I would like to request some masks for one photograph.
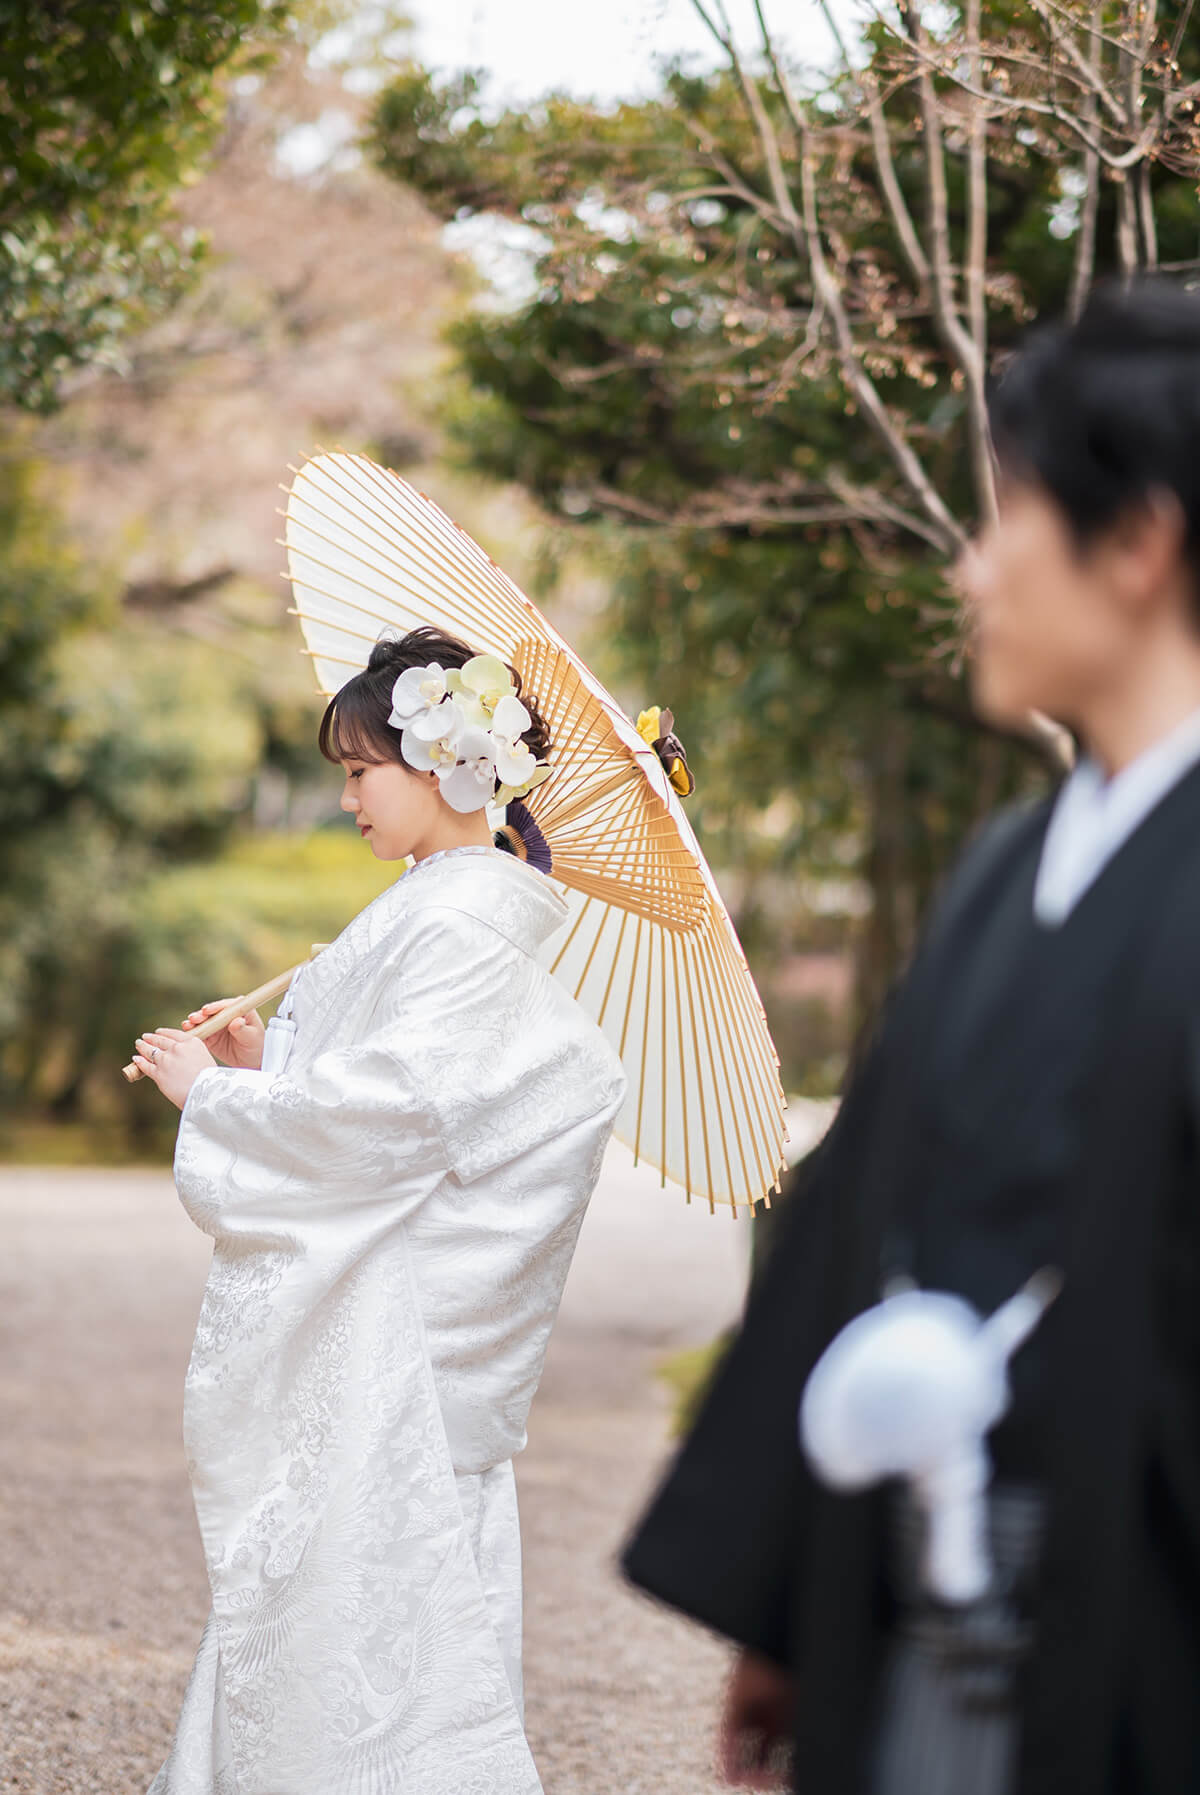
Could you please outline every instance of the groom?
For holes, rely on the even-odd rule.
[[[1053,800],[996,818],[963,856],[803,1186],[789,1206],[771,1262],[694,1430],[626,1552],[632,1580],[740,1644],[723,1730],[726,1775],[749,1788],[789,1786],[808,1795],[1196,1795],[1200,1769],[1200,294],[1153,282],[1097,292],[1077,322],[1040,330],[999,381],[991,402],[1001,513],[965,557],[976,706],[989,720],[1013,723],[1036,709],[1069,725],[1083,745],[1080,763]],[[992,1312],[1038,1270],[1062,1272],[1062,1295],[1013,1361],[1011,1410],[988,1440],[994,1587],[982,1601],[956,1610],[923,1589],[913,1513],[895,1487],[846,1496],[820,1486],[798,1451],[796,1411],[808,1374],[830,1340],[898,1274]]]

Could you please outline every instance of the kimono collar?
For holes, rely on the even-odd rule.
[[[560,886],[551,878],[509,854],[488,847],[467,847],[431,855],[411,868],[392,889],[412,908],[431,906],[456,910],[479,920],[509,940],[517,948],[533,956],[564,924],[570,912]]]

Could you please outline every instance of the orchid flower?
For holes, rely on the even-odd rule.
[[[498,708],[506,699],[516,699],[516,690],[510,670],[496,655],[480,655],[466,662],[461,669],[450,669],[445,676],[447,688],[461,709],[468,724],[484,729],[491,728]]]
[[[457,706],[447,701],[432,707],[402,730],[400,742],[403,759],[417,771],[452,772],[459,758],[459,744],[464,735],[464,723]],[[439,732],[435,737],[428,732],[435,718]]]
[[[447,697],[447,687],[445,671],[438,663],[431,663],[424,668],[416,667],[408,669],[397,677],[392,690],[392,709],[388,720],[391,727],[405,729],[440,706]]]
[[[531,726],[532,720],[528,709],[515,697],[504,697],[496,706],[491,725],[497,751],[496,757],[497,769],[502,779],[516,783],[528,776],[536,762],[531,750],[521,738]]]
[[[531,749],[520,737],[531,727],[532,719],[526,707],[516,697],[504,697],[496,706],[492,726],[497,774],[502,783],[495,802],[503,804],[518,796],[525,796],[549,774],[549,767],[542,771]]]
[[[540,786],[551,776],[553,769],[548,763],[535,763],[531,775],[519,784],[503,783],[498,787],[493,801],[499,807],[503,807],[514,801],[523,799]]]
[[[436,768],[441,795],[453,810],[463,814],[482,809],[493,799],[496,777],[495,744],[487,730],[468,726],[460,736],[453,751],[456,764],[440,765]]]

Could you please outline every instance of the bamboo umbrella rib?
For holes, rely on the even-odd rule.
[[[455,620],[451,613],[425,588],[415,586],[400,576],[399,569],[405,564],[393,561],[387,553],[375,560],[369,560],[352,550],[344,548],[343,535],[367,547],[372,546],[369,538],[343,525],[337,542],[296,518],[296,529],[306,530],[315,543],[338,548],[347,560],[360,563],[375,573],[382,571],[384,576],[392,579],[397,590],[405,593],[425,608],[433,606],[451,625]],[[483,608],[488,618],[487,627],[498,628],[505,637],[511,633],[512,624],[488,594]],[[344,568],[334,567],[300,544],[287,544],[299,558],[341,578],[347,577]],[[388,595],[364,580],[362,584],[371,595],[387,600]],[[334,521],[318,511],[324,522]],[[354,603],[339,598],[335,602]],[[395,621],[384,616],[383,622]],[[322,596],[333,598],[331,593]]]
[[[310,659],[326,661],[332,664],[346,666],[356,670],[361,670],[363,663],[357,659],[352,660],[327,652],[304,648],[299,652]]]
[[[645,878],[661,877],[664,865],[683,874],[692,888],[708,902],[708,888],[691,854],[677,844],[669,817],[647,816],[636,798],[629,795],[630,771],[628,765],[604,780],[595,777],[583,784],[575,777],[576,769],[568,762],[558,762],[555,768],[556,779],[565,795],[553,804],[532,805],[560,842],[578,840],[589,847],[596,842],[611,841],[624,859],[634,859],[637,844],[629,845],[629,829],[635,825],[644,842],[655,851],[650,866],[642,871]],[[586,808],[611,796],[613,803],[593,820]],[[549,788],[549,781],[534,796]]]
[[[588,746],[573,735],[563,736],[560,731],[552,751],[556,764],[572,766],[574,788],[586,797],[592,795],[599,780],[606,776],[610,787],[627,778],[632,757],[626,752],[614,752],[610,742],[600,740],[595,746],[589,759],[583,759]],[[554,795],[554,818],[556,826],[569,820],[570,812],[565,806],[571,787],[561,785]]]
[[[612,995],[617,969],[620,963],[622,947],[630,913],[628,910],[622,910],[620,917],[618,937],[597,1019],[598,1026],[603,1027],[610,999]]]
[[[752,1189],[753,1185],[746,1159],[746,1151],[736,1104],[731,1104],[730,1111],[733,1123],[739,1161],[745,1188]],[[732,1095],[737,1087],[731,1077],[725,1051],[725,1032],[719,1025],[716,1030],[717,1044],[727,1091]],[[714,992],[712,986],[712,967],[707,962],[703,970],[711,1007],[714,1002]],[[721,1012],[716,1009],[715,1014],[720,1016]]]
[[[394,626],[394,615],[379,611],[330,591],[316,584],[310,576],[293,574],[293,578],[308,592],[331,603],[357,612],[386,626]],[[386,604],[393,599],[395,590],[403,592],[409,597],[425,604],[423,595],[397,580],[393,592],[389,593],[363,579],[357,582],[363,591]],[[297,556],[305,563],[335,577],[347,577],[337,568],[306,551],[296,550]],[[310,620],[336,628],[340,626],[335,623],[330,626],[325,619],[314,618]],[[427,602],[424,608],[438,610],[438,606]]]
[[[576,782],[575,795],[556,796],[554,814],[548,818],[557,832],[569,832],[575,824],[587,829],[586,839],[594,839],[594,832],[590,827],[587,805],[601,803],[611,795],[616,797],[620,808],[600,813],[599,827],[624,843],[627,835],[626,823],[619,818],[636,819],[637,827],[649,841],[656,841],[661,855],[668,855],[676,865],[694,867],[691,857],[676,843],[669,817],[652,812],[642,803],[630,778],[631,764],[627,761],[606,775],[596,773],[584,782]]]
[[[647,957],[646,1000],[642,1023],[642,1052],[634,1146],[635,1163],[639,1159],[645,1092],[646,1071],[648,1064],[648,1044],[650,1009],[650,990],[652,986],[654,937],[649,931],[646,946]],[[643,919],[639,917],[639,933]],[[631,986],[631,999],[635,987]]]
[[[392,531],[393,545],[398,542],[409,548],[415,548],[419,557],[438,566],[458,583],[466,583],[496,620],[512,627],[513,619],[510,613],[515,610],[520,616],[521,606],[514,606],[510,593],[497,595],[493,581],[483,585],[477,570],[464,582],[461,562],[448,558],[438,542],[425,531],[402,527],[396,522],[395,517],[364,503],[362,509]],[[333,484],[354,497],[354,492],[334,477]],[[357,530],[352,533],[359,540]]]
[[[664,942],[660,939],[658,944],[660,1019],[660,1058],[659,1062],[661,1106],[659,1163],[661,1184],[665,1188],[668,1137],[667,1122],[668,1091],[669,1087],[667,1049],[666,950]],[[687,1201],[691,1201],[690,1183],[685,1185]]]
[[[625,1058],[631,1015],[641,951],[641,940],[644,918],[638,913],[635,933],[633,963],[630,973],[628,991],[618,1052],[621,1059]]]
[[[320,544],[340,548],[348,560],[359,561],[373,570],[389,575],[391,571],[412,567],[411,559],[403,556],[398,557],[396,551],[405,546],[403,538],[398,542],[389,536],[381,542],[368,533],[371,516],[379,517],[368,509],[368,518],[364,519],[359,511],[330,513],[319,500],[327,500],[336,506],[337,498],[323,493],[305,492],[298,502],[304,511],[288,509],[284,514],[288,527]],[[347,539],[373,550],[368,559],[344,546]],[[414,570],[417,576],[428,579],[428,554],[423,554]],[[285,542],[286,546],[303,556],[308,553],[302,540]],[[330,535],[317,525],[326,525],[337,532]],[[488,608],[496,608],[494,598],[488,594]],[[347,515],[354,520],[347,523]]]
[[[423,522],[427,528],[420,532],[420,544],[427,539],[428,515],[415,505],[407,487],[393,484],[382,469],[366,457],[354,457],[356,466],[380,495],[380,502],[388,513],[406,518],[416,517],[419,529]],[[492,576],[495,583],[508,587],[512,596],[523,605],[529,604],[518,589],[506,580],[498,566],[461,527],[422,493],[419,497],[428,511],[454,541],[457,549],[475,563],[480,570]]]
[[[679,1064],[679,1096],[682,1109],[685,1178],[689,1202],[692,1189],[690,1146],[688,1130],[687,1081],[683,1037],[683,1021],[679,987],[678,938],[672,935],[671,945],[676,994],[675,1011],[677,1029]],[[664,958],[663,1014],[665,1037],[666,1020],[665,955]],[[664,1141],[666,1136],[665,1113],[665,1095],[666,1081],[664,1077]],[[665,1047],[664,1043],[664,1071],[665,1067]]]
[[[570,702],[564,707],[563,724],[567,731],[566,746],[574,750],[594,740],[605,745],[605,751],[629,758],[632,752],[617,734],[615,727],[615,714],[606,706],[592,703],[582,683],[576,678]],[[554,669],[545,669],[547,678],[553,679]]]
[[[612,733],[612,722],[598,709],[589,709],[585,704],[582,692],[582,683],[575,675],[573,688],[568,701],[566,721],[568,732],[568,745],[573,747],[606,733]]]
[[[577,848],[591,864],[599,848],[604,848],[603,863],[616,876],[625,876],[632,882],[648,888],[661,887],[676,894],[676,901],[707,915],[708,892],[690,857],[676,849],[665,830],[639,816],[636,805],[630,805],[620,786],[628,784],[628,777],[613,789],[612,813],[595,831],[589,830],[587,810],[573,807],[568,825],[557,824],[543,812],[536,812],[543,827],[553,829],[560,861]],[[587,795],[588,800],[599,802],[594,786]],[[647,858],[639,863],[639,852]]]
[[[379,587],[355,576],[357,585],[383,605],[394,605],[396,593],[403,594],[411,603],[414,620],[439,623],[453,633],[456,626],[460,628],[456,614],[427,591],[396,577],[390,590]],[[317,583],[311,573],[298,575],[301,585],[314,596],[325,599],[333,605],[351,609],[388,627],[395,627],[395,613],[377,610],[356,602]],[[310,551],[296,551],[300,562],[336,580],[344,580],[349,577],[344,570],[325,561]],[[496,628],[490,622],[481,627]],[[329,622],[315,617],[314,622]],[[341,627],[335,623],[328,627]]]
[[[604,780],[595,777],[582,784],[575,776],[576,770],[568,761],[556,765],[556,778],[567,795],[552,805],[548,802],[538,806],[539,815],[561,844],[577,840],[587,846],[600,842],[610,842],[623,856],[630,827],[636,822],[639,828],[646,827],[636,799],[629,796],[629,768],[622,768]],[[647,836],[657,835],[665,852],[674,852],[669,836],[661,829],[647,829]],[[587,807],[611,798],[611,803],[596,817],[594,829]],[[548,783],[535,794],[539,798]]]
[[[705,1166],[705,1176],[709,1194],[710,1211],[713,1206],[713,1182],[708,1117],[709,1104],[705,1090],[702,1058],[697,1028],[691,973],[692,943],[685,940],[682,949],[682,962],[687,999],[688,1021],[692,1039],[693,1057],[699,1093],[698,1105]],[[685,1140],[687,1121],[685,1096]]]
[[[701,1010],[708,1058],[713,1074],[713,1104],[717,1117],[726,1177],[731,1196],[734,1190],[734,1175],[725,1126],[724,1109],[716,1077],[716,1063],[712,1047],[712,1034],[708,1004],[701,1004]],[[697,955],[697,986],[703,980],[705,972],[704,964]]]
[[[515,585],[490,558],[485,556],[463,531],[421,495],[422,502],[452,535],[455,547],[460,550],[464,544],[470,549],[476,560],[487,568],[490,578],[489,592],[498,584],[505,600],[515,608],[525,628],[529,616],[540,622],[535,609]],[[387,478],[382,471],[358,457],[362,470],[378,485]],[[418,534],[414,545],[421,551],[428,551],[428,529]],[[600,687],[591,695],[611,707],[611,703]],[[565,646],[556,640],[556,653],[566,653]],[[409,509],[413,510],[413,501],[410,493],[405,499]],[[452,564],[451,572],[462,573],[457,564]],[[412,543],[414,538],[405,531],[405,541]],[[445,557],[439,557],[439,564],[446,566]]]
[[[599,943],[603,935],[608,919],[608,913],[602,912],[583,969],[576,986],[575,996],[578,1000],[587,982]]]
[[[704,918],[704,898],[702,893],[685,891],[676,895],[664,881],[638,877],[635,869],[630,869],[630,876],[624,876],[625,870],[621,864],[604,865],[600,854],[579,857],[560,851],[553,864],[554,874],[567,883],[574,884],[587,879],[601,878],[608,885],[630,899],[645,902],[654,910],[655,918],[682,932],[689,932],[702,925]]]
[[[633,757],[621,743],[621,754],[614,753],[612,738],[614,734],[611,723],[607,723],[607,729],[603,734],[601,720],[597,717],[590,728],[581,736],[578,728],[569,728],[565,734],[560,730],[553,750],[560,758],[573,761],[582,757],[589,742],[595,739],[597,752],[616,764],[617,771],[613,777],[626,777],[629,762]]]
[[[728,953],[721,953],[716,956],[715,971],[721,985],[721,992],[727,1012],[740,1017],[744,1024],[752,1018],[747,979],[734,977]],[[759,1126],[765,1132],[763,1111],[760,1100],[766,1073],[754,1060],[742,1059],[749,1076],[748,1094],[753,1101]],[[744,1035],[747,1031],[743,1028],[740,1032]]]
[[[587,913],[592,901],[591,897],[587,896],[583,905],[571,928],[567,940],[558,953],[551,968],[551,972],[557,972],[570,949]]]
[[[352,629],[343,622],[335,622],[317,617],[304,611],[297,606],[290,606],[287,613],[312,623],[321,628],[327,629],[332,633],[366,643],[373,647],[378,640],[378,635]]]
[[[388,532],[393,548],[397,543],[416,550],[419,560],[439,562],[444,568],[448,566],[444,550],[437,554],[433,546],[439,539],[428,530],[429,517],[419,518],[415,535],[409,522],[412,512],[411,504],[402,509],[396,503],[398,491],[385,481],[372,463],[361,457],[353,457],[356,467],[382,495],[381,503],[372,503],[357,489],[347,484],[327,462],[320,470],[330,485],[350,500],[352,513],[361,520],[364,513]],[[438,535],[454,532],[455,547],[459,549],[471,540],[426,498],[425,503],[433,517],[444,527]],[[452,571],[461,574],[461,563],[455,558]],[[494,582],[490,581],[489,602],[494,603]],[[512,594],[506,591],[503,596],[511,606]],[[518,593],[518,598],[529,609],[528,603]],[[476,568],[472,584],[479,580]]]
[[[548,806],[540,814],[553,821],[555,828],[560,828],[579,818],[586,817],[586,807],[620,791],[627,783],[627,770],[621,769],[616,771],[601,784],[597,782],[589,785],[586,791],[579,793],[568,803],[560,801],[555,811],[551,812]]]
[[[456,523],[424,494],[419,494],[421,501],[443,526],[443,535],[447,537],[458,554],[464,554],[475,566],[476,577],[481,577],[509,603],[519,610],[533,612],[534,608],[528,599],[490,556]],[[427,538],[428,517],[415,505],[408,489],[391,487],[381,469],[360,458],[360,465],[372,482],[384,492],[384,497],[397,515],[417,519],[418,545],[422,545]]]
[[[606,876],[648,892],[658,891],[669,904],[698,924],[708,913],[708,891],[691,858],[668,845],[660,832],[639,828],[636,813],[625,803],[618,787],[614,793],[613,813],[603,829],[585,831],[586,811],[571,820],[580,826],[569,835],[533,803],[528,806],[555,847],[555,867],[562,867],[577,859],[583,866],[603,865]]]
[[[746,1092],[748,1074],[740,1042],[724,1015],[717,1031],[717,1053],[721,1059],[721,1071],[733,1100],[730,1108],[744,1197],[750,1201],[762,1193],[766,1180],[762,1163],[761,1120],[756,1114]],[[712,1003],[721,1002],[716,968],[711,968]]]
[[[608,749],[628,755],[630,751],[623,741],[615,741],[615,723],[619,722],[617,715],[608,705],[592,704],[587,692],[577,683],[565,704],[558,704],[560,732],[568,732],[562,747],[577,747],[581,741],[608,739]],[[554,681],[558,676],[552,665],[542,664],[534,677],[554,692]]]

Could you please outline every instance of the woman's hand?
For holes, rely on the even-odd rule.
[[[228,1027],[207,1038],[206,1044],[216,1058],[231,1066],[244,1069],[261,1069],[266,1026],[256,1009],[241,1018],[236,1018]],[[211,1001],[188,1016],[182,1025],[185,1031],[192,1030],[225,1007],[231,999]]]
[[[204,1042],[192,1039],[181,1029],[160,1029],[138,1038],[133,1062],[145,1076],[153,1081],[164,1095],[181,1110],[199,1073],[217,1063]]]
[[[745,1650],[737,1659],[729,1685],[721,1727],[720,1770],[728,1783],[756,1790],[778,1790],[788,1787],[794,1728],[796,1689],[792,1675],[774,1661]]]

